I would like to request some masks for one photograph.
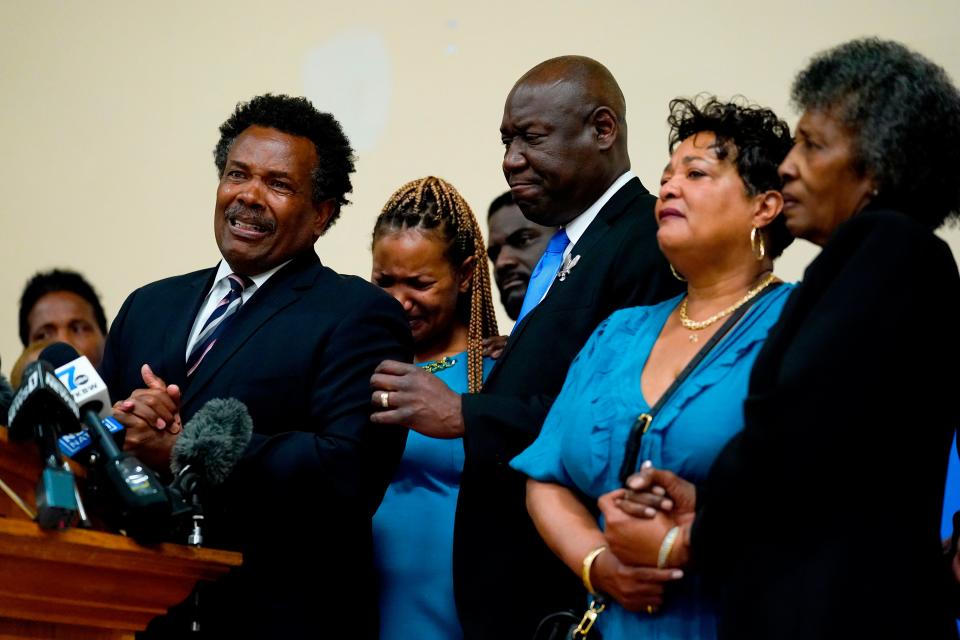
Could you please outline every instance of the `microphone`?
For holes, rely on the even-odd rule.
[[[53,343],[43,350],[41,357],[57,366],[56,375],[70,392],[78,405],[87,406],[100,417],[102,425],[111,435],[122,434],[118,439],[122,442],[123,426],[112,417],[109,391],[90,361],[85,357],[80,356],[68,343]],[[77,459],[80,454],[88,449],[91,443],[91,434],[89,430],[82,430],[76,433],[62,436],[59,442],[61,451],[72,458]]]
[[[79,408],[73,398],[56,376],[52,366],[42,359],[31,363],[25,368],[21,385],[11,400],[8,411],[9,435],[12,440],[25,440],[32,437],[37,441],[44,464],[36,491],[37,521],[41,527],[62,529],[72,524],[79,509],[76,486],[73,475],[63,461],[56,443],[61,431],[73,431],[79,428],[78,418]]]
[[[109,391],[90,361],[85,356],[81,356],[73,346],[63,342],[56,342],[45,347],[39,354],[39,359],[48,362],[56,368],[56,375],[69,392],[78,405],[96,413],[102,418],[112,415]]]
[[[75,460],[79,460],[83,454],[89,450],[91,443],[91,438],[90,434],[86,429],[75,433],[65,434],[60,437],[58,442],[61,452],[65,455]],[[101,418],[101,425],[114,437],[122,441],[124,430],[124,426],[111,416]],[[120,434],[118,438],[116,434]]]
[[[171,457],[171,469],[174,474],[180,474],[190,466],[209,487],[222,484],[230,474],[242,455],[252,437],[253,423],[246,406],[235,398],[209,400],[188,422],[173,447]]]
[[[170,489],[185,502],[192,504],[193,529],[188,538],[188,544],[199,546],[202,542],[201,522],[204,518],[199,496],[205,490],[219,486],[227,479],[240,459],[252,436],[253,424],[246,406],[236,398],[211,399],[187,422],[172,449],[170,466],[175,478]]]
[[[71,431],[78,429],[79,408],[70,393],[58,379],[51,364],[42,359],[28,364],[25,368],[20,386],[12,399],[8,409],[9,435],[12,440],[25,440],[35,435],[35,426],[40,421],[62,426]]]
[[[0,425],[5,426],[9,425],[8,416],[8,412],[12,402],[14,394],[14,392],[8,380],[0,373]]]
[[[115,508],[119,512],[121,525],[132,537],[146,541],[159,539],[170,516],[171,506],[167,491],[154,472],[129,453],[121,451],[108,430],[101,421],[101,416],[110,412],[109,393],[105,384],[88,359],[67,343],[54,343],[45,348],[39,357],[56,366],[56,375],[66,380],[79,411],[80,420],[88,432],[93,448],[97,455],[96,466],[103,473],[110,488]]]

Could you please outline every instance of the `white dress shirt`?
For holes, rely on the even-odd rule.
[[[214,283],[196,317],[189,338],[185,355],[185,360],[188,358],[207,319],[222,299],[231,289],[227,278],[233,271],[225,261],[221,259],[215,278]],[[274,274],[291,261],[289,260],[265,272],[255,276],[249,276],[253,283],[245,288],[241,295],[241,304],[246,304],[253,294]]]
[[[563,254],[564,264],[570,256],[577,242],[605,205],[624,185],[636,176],[631,170],[627,170],[587,209],[572,220],[563,227],[570,241]],[[552,281],[541,299],[545,298],[553,283]]]

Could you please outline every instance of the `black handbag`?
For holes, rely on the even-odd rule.
[[[654,418],[665,402],[689,376],[720,341],[741,319],[753,303],[778,286],[780,282],[773,282],[748,301],[735,310],[705,345],[700,349],[648,412],[640,415],[632,425],[619,475],[620,484],[626,486],[626,480],[636,471],[642,437],[648,430]],[[603,640],[599,630],[593,628],[596,620],[606,607],[608,596],[600,593],[591,594],[591,601],[587,610],[582,616],[578,616],[571,611],[562,611],[550,614],[542,619],[534,633],[533,640]]]

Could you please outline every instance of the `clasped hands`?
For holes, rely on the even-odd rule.
[[[129,398],[113,403],[113,417],[124,426],[126,431],[124,449],[133,452],[144,464],[161,473],[169,473],[169,463],[172,447],[182,429],[182,423],[180,415],[181,393],[179,386],[174,384],[168,385],[154,373],[148,364],[144,364],[140,371],[146,388],[135,390]]]
[[[597,502],[605,518],[605,534],[610,550],[622,561],[632,565],[657,566],[665,536],[674,527],[680,527],[679,535],[663,559],[664,567],[683,567],[689,560],[689,532],[695,515],[696,499],[695,486],[671,472],[655,468],[649,461],[644,463],[639,471],[628,478],[625,487],[602,495]]]
[[[689,562],[689,531],[694,517],[696,496],[694,485],[668,471],[656,469],[648,462],[626,482],[626,488],[617,489],[601,496],[598,501],[605,523],[604,534],[609,552],[601,554],[594,564],[593,572],[596,588],[608,593],[628,610],[652,612],[662,604],[663,583],[683,576],[681,569]],[[667,538],[673,527],[680,527],[671,544]]]

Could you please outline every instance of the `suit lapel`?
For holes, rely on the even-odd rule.
[[[164,368],[165,378],[169,381],[181,381],[186,382],[186,349],[190,333],[197,315],[212,285],[216,272],[216,268],[205,271],[199,272],[196,277],[186,282],[174,300],[179,300],[185,309],[189,308],[187,313],[172,313],[166,322],[164,346]]]
[[[616,220],[630,210],[634,201],[638,198],[648,193],[638,178],[634,177],[615,193],[598,214],[594,221],[588,227],[578,241],[571,249],[571,256],[588,254],[597,241],[615,224]]]
[[[578,265],[589,262],[589,253],[594,246],[613,225],[618,218],[626,213],[635,199],[648,193],[638,178],[634,177],[618,190],[604,206],[571,249],[570,256],[582,256]],[[551,298],[556,296],[561,285],[555,280],[545,297],[512,331],[504,350],[497,364],[505,360],[518,340],[540,310]],[[488,377],[487,383],[495,376],[499,367],[495,366]]]
[[[265,324],[280,311],[297,301],[305,289],[311,288],[317,272],[309,267],[319,264],[319,259],[312,250],[306,255],[299,257],[272,276],[240,309],[228,328],[221,336],[197,369],[184,394],[182,403],[185,407],[216,375],[230,360],[237,351]]]

